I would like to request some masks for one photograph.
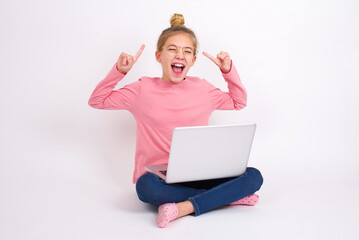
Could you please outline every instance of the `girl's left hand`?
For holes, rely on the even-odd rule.
[[[204,55],[214,62],[221,70],[222,72],[227,73],[230,71],[231,67],[231,60],[229,54],[226,52],[221,51],[218,55],[217,53],[217,58],[214,57],[206,52],[203,52],[203,56]]]

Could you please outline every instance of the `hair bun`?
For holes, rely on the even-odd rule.
[[[184,22],[184,18],[182,14],[177,14],[177,13],[173,15],[170,20],[171,27],[184,26],[185,20]]]

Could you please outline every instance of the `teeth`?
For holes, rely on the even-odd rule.
[[[175,67],[178,67],[183,68],[185,66],[181,64],[174,64]]]

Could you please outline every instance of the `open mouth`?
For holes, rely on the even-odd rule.
[[[186,67],[182,64],[172,64],[171,66],[174,73],[176,74],[180,74],[184,71],[182,70]]]

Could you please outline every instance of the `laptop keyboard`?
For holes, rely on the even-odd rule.
[[[167,170],[161,170],[158,172],[162,173],[165,177],[167,173]]]

